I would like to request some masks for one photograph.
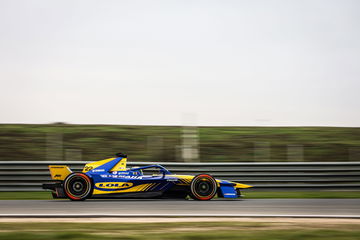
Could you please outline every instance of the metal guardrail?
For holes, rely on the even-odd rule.
[[[259,189],[307,189],[311,188],[322,189],[351,189],[360,190],[360,162],[263,162],[223,163],[186,163],[164,162],[128,162],[129,167],[149,165],[150,164],[160,164],[167,168],[172,172],[178,174],[189,174],[208,173],[217,178],[239,182],[251,185]],[[0,161],[0,191],[42,191],[41,187],[41,183],[51,180],[47,165],[67,165],[74,171],[80,171],[87,162],[71,161],[54,162],[44,161]]]

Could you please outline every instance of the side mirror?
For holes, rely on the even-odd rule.
[[[118,157],[127,158],[127,155],[123,153],[116,153],[115,156]]]

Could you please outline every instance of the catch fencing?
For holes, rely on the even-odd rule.
[[[128,162],[128,167],[142,166],[152,164],[159,164],[165,167],[175,174],[191,174],[208,173],[217,178],[239,182],[251,185],[255,187],[253,190],[265,190],[269,189],[281,190],[290,189],[294,190],[309,189],[360,190],[360,162],[256,162],[228,163],[197,163],[153,162]],[[74,171],[81,171],[86,161],[64,161],[60,162],[38,161],[0,161],[0,191],[42,191],[41,183],[51,181],[48,166],[49,165],[67,165]]]

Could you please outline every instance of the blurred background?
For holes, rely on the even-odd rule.
[[[0,112],[0,159],[2,163],[3,189],[8,189],[8,183],[17,184],[16,161],[41,161],[70,162],[89,162],[111,157],[117,152],[127,152],[130,162],[154,162],[198,164],[197,172],[206,167],[200,163],[262,163],[266,165],[248,165],[248,169],[257,166],[256,175],[246,176],[246,166],[240,165],[213,174],[233,180],[246,181],[259,187],[262,183],[282,185],[297,180],[296,184],[336,184],[353,188],[360,187],[359,167],[350,163],[360,161],[360,113],[359,109],[360,69],[360,5],[358,1],[221,1],[70,1],[11,1],[1,0],[0,5]],[[28,167],[26,181],[38,183],[48,178],[47,168]],[[270,167],[274,175],[287,175],[264,179]],[[310,163],[322,163],[313,174],[307,172],[315,166]],[[299,166],[294,174],[290,175],[293,162]],[[266,163],[284,163],[281,168]],[[11,177],[6,175],[9,168],[14,173]],[[185,168],[187,173],[195,169]]]
[[[181,0],[66,0],[58,1],[36,0],[0,0],[0,239],[100,239],[183,239],[359,239],[360,233],[360,17],[360,1],[356,0]],[[155,161],[177,174],[209,173],[216,178],[241,182],[255,187],[243,191],[244,197],[240,199],[215,199],[211,201],[149,200],[92,200],[77,204],[67,200],[53,200],[50,192],[42,189],[41,184],[50,180],[48,164],[69,165],[73,171],[81,171],[85,163],[112,157],[119,152],[128,154],[128,167],[147,165]],[[160,214],[173,217],[159,219]]]
[[[113,156],[117,152],[122,151],[128,153],[130,161],[186,162],[317,162],[340,161],[360,161],[360,128],[352,127],[236,127],[163,126],[112,125],[90,125],[56,123],[52,124],[0,124],[0,161],[15,161],[33,160],[40,161],[93,161]]]
[[[360,22],[358,1],[220,1],[105,1],[11,1],[1,0],[0,5],[0,92],[0,160],[96,160],[120,151],[127,152],[132,161],[252,162],[257,161],[358,161],[360,154],[360,138],[359,134],[360,116],[359,106],[360,72]]]

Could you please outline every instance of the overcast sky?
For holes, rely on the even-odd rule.
[[[110,1],[34,1],[0,0],[0,123],[47,123],[52,122],[116,124],[136,124],[179,125],[190,115],[198,125],[317,126],[360,126],[360,1],[303,0],[263,1],[250,0],[186,1],[152,1],[148,0]]]

